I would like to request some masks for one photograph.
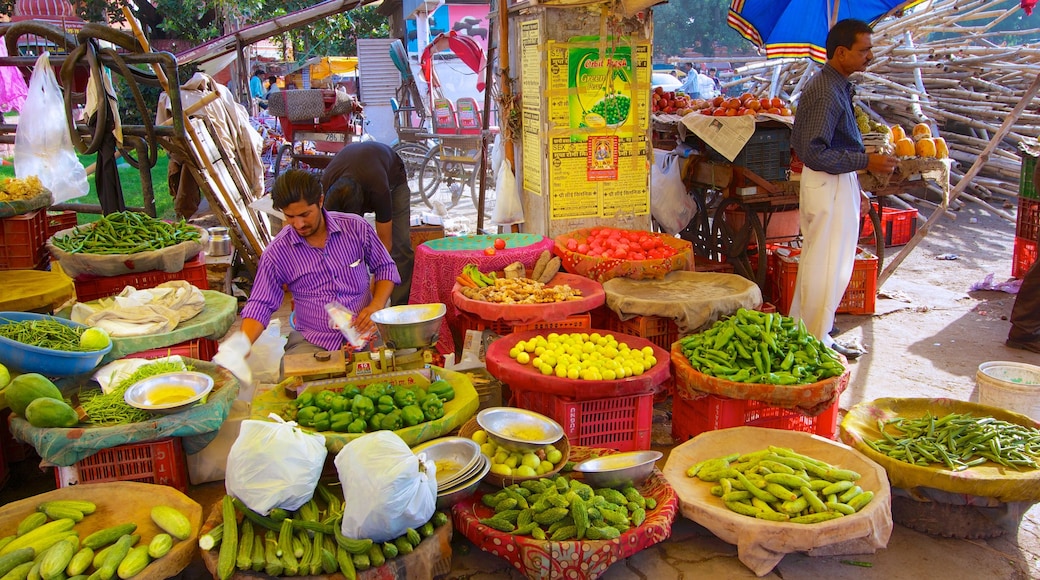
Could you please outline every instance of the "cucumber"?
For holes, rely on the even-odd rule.
[[[44,524],[48,521],[47,515],[41,512],[35,512],[22,519],[17,526],[16,535],[21,536]]]
[[[189,520],[183,513],[176,509],[168,506],[154,506],[151,511],[151,519],[157,526],[175,538],[182,541],[187,539],[191,533],[191,525]]]
[[[32,547],[38,554],[56,542],[46,542],[60,532],[66,532],[72,529],[76,522],[70,519],[61,519],[44,524],[32,530],[10,542],[0,550],[0,556],[8,554],[16,550],[27,547]]]
[[[86,571],[92,564],[94,553],[92,549],[87,547],[83,547],[76,553],[70,561],[66,569],[66,574],[71,577],[79,575]]]
[[[0,577],[8,573],[17,567],[27,562],[31,562],[35,556],[35,550],[27,547],[12,552],[0,558]]]
[[[127,523],[113,526],[99,530],[89,535],[82,540],[82,545],[96,551],[101,548],[113,543],[125,534],[133,534],[137,528],[137,523]]]
[[[2,577],[3,580],[26,580],[30,572],[36,565],[32,560],[21,564],[15,567]]]
[[[168,534],[164,533],[160,533],[153,537],[148,546],[148,554],[150,558],[155,559],[163,557],[172,549],[173,543],[172,537]]]
[[[40,504],[37,509],[40,511],[44,511],[43,507],[55,507],[76,510],[86,515],[93,514],[96,510],[96,505],[92,502],[84,500],[55,500],[53,501],[45,502]]]
[[[68,541],[62,541],[57,543],[49,549],[42,556],[40,560],[40,575],[45,580],[50,580],[56,577],[60,574],[64,574],[66,568],[77,551],[77,547]]]
[[[150,562],[150,558],[148,554],[149,545],[141,545],[131,549],[117,567],[117,574],[120,579],[126,580],[136,575],[145,569]]]

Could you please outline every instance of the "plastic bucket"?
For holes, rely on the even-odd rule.
[[[980,364],[976,376],[976,382],[979,389],[979,403],[1018,412],[1040,421],[1040,367],[1024,363],[1005,361],[991,361]]]

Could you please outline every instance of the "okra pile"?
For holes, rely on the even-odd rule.
[[[645,521],[647,512],[656,508],[657,502],[653,497],[643,497],[635,487],[627,486],[620,490],[609,488],[594,489],[585,483],[558,475],[551,479],[541,478],[512,485],[496,493],[484,495],[481,499],[483,504],[495,510],[494,516],[481,519],[480,523],[502,532],[530,536],[539,540],[557,541],[574,540],[613,540],[632,527],[637,527]]]
[[[141,572],[153,561],[164,557],[173,547],[176,542],[186,540],[191,534],[190,520],[181,512],[169,506],[155,506],[151,511],[151,519],[162,531],[145,542],[141,541],[137,523],[127,522],[106,527],[80,537],[81,531],[76,525],[98,509],[95,503],[82,500],[58,500],[40,503],[36,511],[23,518],[18,524],[14,534],[0,538],[0,578],[89,578],[112,578],[129,579]]]
[[[448,523],[448,515],[439,511],[417,530],[409,528],[406,533],[391,541],[377,543],[370,539],[347,538],[342,533],[343,498],[322,481],[314,497],[293,513],[276,507],[268,516],[259,515],[236,498],[225,495],[221,502],[222,522],[198,538],[202,550],[218,548],[217,577],[224,580],[234,575],[236,570],[262,572],[271,576],[314,576],[341,573],[349,580],[356,580],[357,572],[382,566],[390,559],[411,553],[426,538],[434,534],[436,528]],[[243,516],[239,522],[238,513]]]
[[[187,241],[199,241],[201,237],[199,231],[182,219],[176,223],[168,223],[139,212],[126,211],[108,214],[88,226],[82,226],[63,236],[53,238],[52,243],[58,248],[70,253],[99,254],[130,254],[166,248]]]
[[[975,417],[970,414],[952,413],[940,418],[935,417],[930,412],[919,418],[895,418],[886,420],[878,419],[877,426],[883,438],[874,441],[863,440],[873,450],[903,462],[917,465],[944,464],[950,471],[961,471],[990,461],[1006,467],[1037,469],[1036,457],[1040,457],[1040,429],[1011,423],[990,417]]]
[[[765,520],[805,524],[816,523],[854,514],[867,505],[874,497],[874,491],[864,490],[855,483],[861,475],[854,471],[837,467],[787,448],[771,446],[766,449],[746,454],[733,454],[701,462],[689,468],[685,474],[689,477],[697,477],[703,481],[719,483],[711,488],[712,495],[719,497],[730,510],[740,514]]]
[[[825,346],[806,330],[804,323],[776,313],[765,313],[741,308],[731,317],[718,321],[709,330],[682,338],[679,342],[683,353],[694,368],[705,374],[733,382],[787,385],[808,384],[843,374],[845,369],[836,352]]]

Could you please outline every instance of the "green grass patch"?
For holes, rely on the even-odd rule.
[[[156,164],[151,170],[152,184],[157,216],[162,219],[175,219],[176,215],[173,208],[173,199],[170,194],[167,179],[167,172],[169,160],[167,153],[160,148]],[[118,170],[125,204],[128,207],[144,208],[140,172],[124,160],[119,160]],[[88,175],[89,193],[85,196],[68,200],[69,204],[99,204],[94,175]],[[97,221],[100,215],[80,212],[78,218],[79,224]],[[0,168],[0,177],[14,177],[14,166],[5,162]],[[81,164],[86,168],[95,162],[97,155],[78,155]],[[6,160],[13,163],[13,157]]]

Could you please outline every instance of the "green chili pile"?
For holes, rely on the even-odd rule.
[[[131,375],[114,386],[109,393],[105,393],[99,388],[80,391],[80,404],[87,415],[85,422],[100,426],[107,426],[127,424],[148,420],[152,416],[150,412],[133,407],[126,403],[124,397],[127,389],[143,379],[159,374],[192,370],[190,366],[186,368],[184,363],[161,359],[155,362],[142,366]]]
[[[864,440],[867,445],[876,451],[903,462],[925,466],[935,463],[945,464],[949,470],[960,471],[989,461],[1015,469],[1037,468],[1036,458],[1040,456],[1040,429],[1015,424],[989,417],[976,418],[971,415],[954,413],[938,418],[929,413],[919,418],[895,418],[886,420],[878,419],[877,426],[883,438],[874,441]],[[888,431],[891,425],[899,433],[893,434]]]
[[[843,374],[845,370],[837,354],[809,333],[802,322],[776,313],[766,313],[740,308],[735,315],[717,322],[706,331],[679,339],[682,351],[693,367],[705,374],[733,382],[788,385],[807,384]]]
[[[53,238],[53,245],[69,253],[100,254],[129,254],[162,249],[187,241],[200,241],[199,231],[182,219],[175,223],[168,223],[139,212],[124,211],[108,214],[92,224],[75,229],[68,235]]]
[[[80,338],[86,328],[72,327],[52,319],[27,320],[18,322],[7,319],[0,319],[0,336],[24,344],[55,350],[78,352],[98,350],[80,347]]]

